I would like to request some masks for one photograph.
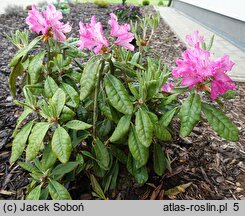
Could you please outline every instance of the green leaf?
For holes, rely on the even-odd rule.
[[[65,163],[67,163],[69,160],[72,149],[72,145],[70,136],[64,128],[59,126],[55,131],[51,142],[52,149],[55,154],[60,161],[60,162]]]
[[[110,149],[111,149],[111,152],[113,156],[117,159],[119,159],[117,160],[123,164],[126,164],[127,162],[127,155],[120,149],[112,145]]]
[[[90,176],[90,180],[91,182],[92,188],[97,195],[102,199],[106,200],[106,198],[102,189],[94,175],[91,174]]]
[[[49,123],[45,122],[37,122],[32,129],[31,133],[29,137],[29,142],[26,151],[26,160],[28,161],[34,159],[37,155],[42,146],[43,140],[50,126]]]
[[[176,112],[177,108],[177,107],[173,109],[168,111],[160,118],[159,123],[161,125],[164,127],[167,127],[169,125],[173,118]]]
[[[24,162],[18,162],[19,166],[25,170],[26,170],[32,173],[39,173],[39,170],[34,166],[30,163]]]
[[[102,169],[107,170],[109,169],[110,159],[109,153],[106,146],[105,146],[97,137],[96,142],[93,146],[93,149],[95,153],[98,164]]]
[[[92,91],[95,85],[97,77],[100,67],[101,62],[97,56],[95,57],[90,59],[87,63],[83,71],[83,73],[80,82],[80,87],[81,85],[80,92],[80,99],[81,101],[85,99]]]
[[[139,109],[136,113],[135,126],[135,127],[137,135],[140,141],[145,147],[149,147],[152,141],[153,132],[153,128],[154,128],[151,120],[147,112],[144,110],[140,108]]]
[[[10,63],[10,67],[13,67],[18,63],[19,59],[27,55],[30,50],[42,39],[42,36],[39,36],[37,37],[33,40],[25,47],[19,50],[16,54],[12,59]]]
[[[153,165],[154,171],[157,175],[162,176],[165,170],[166,170],[167,164],[166,157],[163,151],[162,150],[161,146],[157,143],[156,142],[153,146]]]
[[[137,136],[136,131],[134,125],[131,130],[129,135],[128,142],[129,149],[131,153],[135,160],[137,160],[139,162],[140,166],[142,166],[146,164],[148,160],[149,154],[149,149],[147,148],[142,144]]]
[[[28,73],[30,77],[30,80],[31,84],[36,84],[39,80],[41,73],[41,72],[43,65],[43,60],[46,53],[44,50],[43,52],[41,52],[34,56],[32,60],[30,62],[28,66]]]
[[[137,183],[142,185],[146,183],[148,179],[148,173],[147,168],[148,167],[144,166],[140,168],[135,170],[135,172],[134,176],[137,182]]]
[[[148,174],[146,166],[143,166],[139,168],[137,166],[137,160],[136,162],[130,153],[128,155],[127,165],[127,169],[131,175],[133,175],[138,183],[140,184],[144,184],[148,179]]]
[[[47,170],[52,167],[55,163],[57,159],[56,155],[54,154],[52,150],[51,143],[49,143],[45,148],[45,150],[44,150],[41,162],[42,166],[45,169],[43,170]]]
[[[110,74],[107,74],[105,77],[105,87],[108,98],[112,106],[120,112],[122,113],[131,115],[133,111],[133,106],[132,102],[131,102],[127,91],[119,79]]]
[[[25,108],[21,115],[19,117],[17,121],[17,123],[15,129],[13,133],[13,137],[15,137],[17,133],[17,131],[22,122],[23,122],[30,113],[32,113],[32,109],[28,108]]]
[[[200,120],[201,110],[201,100],[199,95],[197,94],[191,94],[184,102],[181,107],[180,112],[180,117],[181,123],[180,134],[184,137],[188,136],[191,132],[194,127],[198,122]]]
[[[49,187],[49,192],[53,200],[71,200],[71,197],[69,193],[65,187],[58,182],[53,180],[50,180],[49,182],[48,189]]]
[[[11,74],[10,72],[9,81],[9,85],[10,91],[12,96],[15,97],[16,95],[16,81],[18,77],[18,76],[22,75],[23,71],[23,67],[20,61],[12,70]]]
[[[131,116],[129,115],[124,115],[119,121],[116,128],[115,129],[115,130],[112,135],[109,139],[111,142],[115,142],[121,139],[127,135],[130,125],[131,120]]]
[[[31,106],[32,107],[34,107],[36,104],[36,98],[29,89],[25,86],[23,89],[23,91],[25,98],[25,103]]]
[[[54,179],[57,180],[61,179],[64,175],[74,170],[79,164],[78,162],[68,162],[65,164],[60,164],[53,169],[51,175],[54,176]]]
[[[70,85],[66,83],[62,83],[61,88],[62,86],[62,88],[66,94],[66,98],[67,100],[66,104],[71,107],[76,108],[79,106],[79,95],[77,91]]]
[[[171,134],[166,127],[162,126],[161,124],[157,124],[156,126],[155,124],[155,134],[158,139],[162,141],[166,141],[164,142],[170,141],[172,140],[172,136]]]
[[[206,103],[202,103],[202,110],[204,113],[209,123],[214,130],[222,137],[227,140],[234,141],[238,141],[239,137],[239,131],[238,129],[223,112],[212,106]]]
[[[146,83],[147,93],[147,98],[151,98],[159,92],[159,82],[156,80],[150,80],[150,81]]]
[[[56,117],[59,117],[62,110],[65,104],[66,98],[65,94],[63,90],[59,88],[55,93],[52,98],[52,101],[55,107],[56,111]]]
[[[23,126],[19,132],[15,137],[12,144],[12,148],[10,162],[12,164],[21,156],[25,148],[27,140],[31,131],[33,125],[33,121],[32,121]]]
[[[67,122],[65,126],[71,129],[76,130],[85,130],[92,127],[92,125],[86,123],[78,120],[72,120],[68,122]]]
[[[66,122],[72,119],[74,119],[72,118],[76,115],[75,112],[74,112],[69,108],[66,106],[64,106],[60,116],[60,120],[63,122]]]
[[[43,83],[39,83],[37,84],[29,85],[25,85],[25,87],[29,89],[32,93],[33,95],[38,96],[43,95],[44,91],[44,87]]]
[[[42,189],[40,195],[39,200],[47,200],[48,199],[49,191],[47,186],[45,189]]]
[[[110,186],[110,190],[112,190],[116,188],[117,182],[119,171],[119,165],[117,161],[113,166],[112,169],[111,173],[112,175]]]
[[[26,200],[39,200],[39,199],[41,192],[41,185],[39,185],[33,189],[32,190],[28,195],[26,198]]]
[[[49,98],[51,98],[55,93],[58,89],[59,88],[58,86],[52,77],[48,76],[45,81],[44,85],[44,89],[45,95]]]

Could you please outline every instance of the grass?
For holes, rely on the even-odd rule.
[[[136,5],[142,5],[142,0],[128,0],[125,2],[129,5],[133,4]],[[118,3],[119,3],[119,4],[123,2],[120,0],[104,0],[111,4]],[[76,2],[81,3],[90,2],[94,2],[94,0],[73,0]],[[153,5],[158,5],[158,2],[161,0],[150,0],[150,4]],[[164,4],[166,5],[168,4],[168,0],[163,0]]]

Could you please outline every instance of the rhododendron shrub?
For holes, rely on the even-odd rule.
[[[20,116],[13,134],[12,152],[10,160],[11,164],[18,162],[20,166],[27,170],[31,173],[31,182],[28,188],[26,199],[71,199],[69,192],[71,182],[75,180],[78,174],[83,173],[87,175],[90,180],[94,194],[102,199],[106,199],[108,193],[116,187],[123,165],[133,178],[133,180],[142,185],[148,181],[148,172],[154,171],[156,175],[162,176],[166,171],[170,172],[171,165],[165,150],[165,143],[170,141],[179,134],[184,137],[188,136],[192,130],[202,119],[206,119],[217,134],[227,140],[236,141],[238,137],[238,129],[215,104],[220,105],[223,99],[231,97],[231,90],[236,86],[227,74],[232,68],[234,64],[227,55],[215,60],[211,59],[211,54],[205,47],[204,38],[196,32],[186,38],[190,46],[176,62],[177,66],[173,70],[173,78],[167,67],[160,60],[145,56],[146,49],[159,22],[159,17],[148,17],[143,19],[138,31],[133,27],[133,34],[129,24],[119,24],[116,15],[112,14],[108,18],[108,24],[111,28],[109,35],[105,35],[101,24],[94,15],[89,23],[85,24],[80,21],[80,32],[77,32],[78,38],[69,37],[70,26],[61,22],[62,14],[52,5],[48,5],[47,9],[39,12],[34,5],[29,12],[26,22],[30,29],[39,35],[29,43],[27,31],[22,32],[18,31],[9,37],[19,50],[10,63],[12,70],[9,79],[9,84],[12,95],[16,98],[16,84],[18,76],[22,76],[21,85],[24,99],[14,101],[20,106],[24,107],[24,111]],[[174,128],[172,122],[178,119],[181,125],[180,131]],[[135,37],[140,48],[134,47],[131,42]],[[83,60],[85,55],[91,55],[88,61]],[[146,31],[150,28],[151,35],[147,38]],[[205,102],[206,97],[210,97],[209,103]],[[88,50],[94,52],[84,52]]]

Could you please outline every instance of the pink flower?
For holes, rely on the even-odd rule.
[[[188,86],[190,89],[196,85],[198,90],[207,90],[204,88],[206,84],[211,83],[211,98],[216,99],[220,95],[224,94],[228,90],[235,88],[235,85],[231,79],[226,73],[226,72],[231,70],[234,64],[235,63],[230,60],[228,55],[225,55],[221,58],[214,60],[210,60],[210,51],[204,50],[200,47],[200,43],[203,42],[203,37],[198,35],[198,30],[191,35],[186,37],[190,45],[195,46],[191,49],[187,49],[182,55],[182,59],[177,59],[176,63],[177,67],[173,69],[172,74],[173,72],[173,77],[178,78],[182,78],[181,85]],[[204,85],[197,85],[202,83]]]
[[[132,51],[134,50],[134,46],[131,44],[129,43],[134,39],[134,35],[130,32],[130,26],[129,24],[119,25],[117,21],[117,17],[115,14],[111,13],[110,15],[111,19],[108,22],[111,27],[111,31],[110,36],[115,37],[117,37],[117,39],[114,43],[125,48]]]
[[[37,10],[35,5],[32,5],[32,9],[28,13],[28,17],[26,18],[26,22],[29,26],[30,30],[31,30],[39,34],[40,33],[44,35],[45,39],[51,35],[53,35],[54,40],[62,41],[62,42],[66,40],[65,32],[66,33],[67,33],[71,31],[71,27],[69,24],[65,24],[59,21],[63,18],[62,14],[59,10],[58,12],[55,7],[51,4],[47,5],[47,9],[42,11],[42,13]]]
[[[199,32],[198,31],[194,31],[191,35],[187,35],[186,38],[186,40],[190,46],[195,47],[200,47],[200,43],[204,42],[204,37],[199,35]]]
[[[211,53],[198,47],[194,49],[187,49],[182,55],[182,59],[179,59],[176,61],[177,67],[173,69],[173,77],[177,78],[181,77],[183,79],[181,84],[190,87],[188,88],[192,88],[196,83],[203,82],[205,79],[213,74],[213,70],[210,59],[209,60],[210,54]]]
[[[29,10],[28,15],[27,19],[26,17],[26,22],[29,26],[29,29],[38,34],[41,32],[43,35],[47,33],[48,29],[48,25],[46,20],[41,13],[37,10],[35,5],[32,5],[32,10]]]
[[[170,91],[174,88],[174,84],[172,83],[167,83],[162,86],[162,90],[165,92],[172,92]]]
[[[90,50],[92,50],[94,47],[94,53],[97,54],[99,53],[103,46],[108,47],[109,45],[108,41],[106,39],[103,35],[102,30],[102,26],[100,22],[96,23],[96,16],[94,16],[91,18],[91,22],[90,24],[86,24],[86,26],[81,22],[79,23],[80,27],[80,40],[78,44],[80,49],[82,49],[86,48]]]
[[[224,55],[223,57],[218,59],[213,62],[213,66],[214,72],[213,79],[211,82],[211,98],[214,99],[215,99],[220,95],[224,94],[226,91],[234,89],[236,86],[233,82],[231,78],[226,74],[226,72],[231,70],[234,64],[235,63],[230,60],[228,55]]]

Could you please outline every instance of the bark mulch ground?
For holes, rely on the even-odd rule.
[[[236,92],[238,93],[236,98],[225,103],[227,113],[240,130],[240,140],[236,143],[225,141],[217,136],[206,123],[200,123],[194,130],[189,137],[185,139],[178,137],[173,141],[166,144],[166,149],[172,162],[172,172],[167,172],[164,176],[160,177],[155,176],[151,173],[148,181],[146,185],[141,187],[131,181],[127,182],[120,182],[117,190],[108,195],[112,199],[169,199],[169,197],[163,197],[164,191],[174,187],[191,182],[193,184],[180,194],[172,194],[171,199],[245,199],[245,103],[245,83],[237,83]],[[17,165],[10,167],[9,160],[12,140],[11,135],[16,123],[16,121],[22,110],[13,103],[8,87],[8,77],[11,69],[7,66],[9,61],[16,51],[13,45],[9,42],[0,34],[0,146],[0,199],[22,199],[28,182],[28,174]],[[151,44],[153,55],[158,56],[170,67],[175,66],[175,61],[181,54],[185,47],[162,19],[161,23],[155,35]],[[71,6],[71,13],[64,18],[72,24],[73,28],[71,35],[77,37],[79,30],[79,21],[88,22],[93,14],[97,15],[97,20],[101,22],[106,28],[109,15],[111,11],[112,7],[106,8],[99,8],[92,4],[77,4]],[[4,32],[8,33],[18,29],[22,30],[27,27],[25,20],[28,12],[17,9],[8,14],[0,15],[0,33]],[[89,183],[85,176],[81,176],[73,185],[70,192],[75,199],[92,199]],[[155,12],[151,6],[143,9],[148,12]]]

